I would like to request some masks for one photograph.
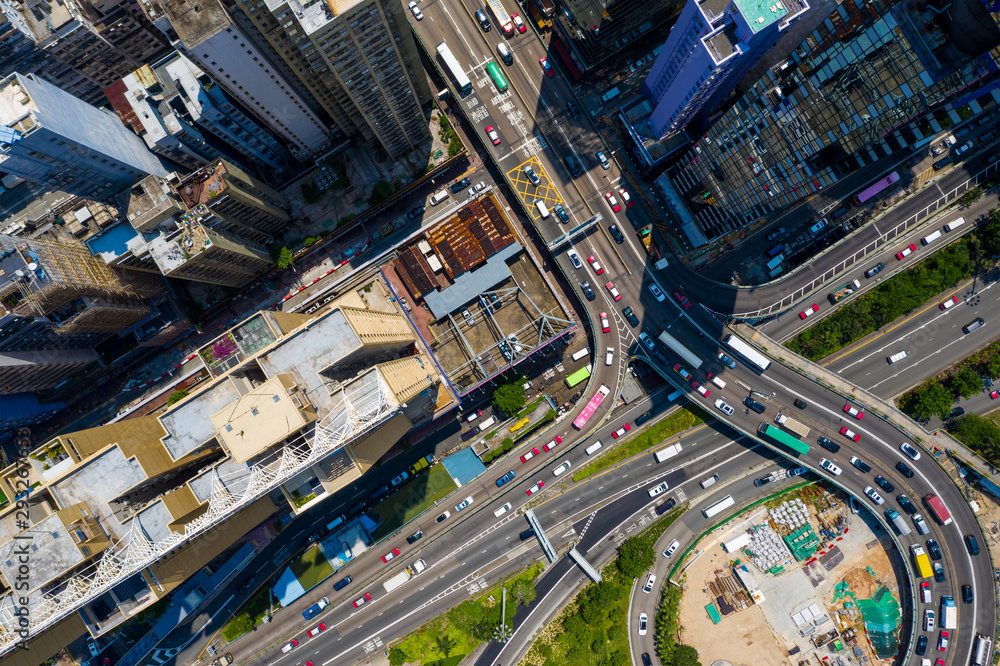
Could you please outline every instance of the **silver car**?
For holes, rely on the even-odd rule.
[[[725,414],[731,416],[734,412],[734,408],[722,400],[719,399],[715,401],[715,407]]]

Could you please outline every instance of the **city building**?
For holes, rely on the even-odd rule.
[[[3,398],[3,408],[0,412],[0,442],[4,442],[15,435],[18,430],[24,428],[30,433],[33,425],[43,423],[66,407],[65,402],[42,403],[31,393],[19,393],[17,394],[5,394]],[[4,467],[11,463],[4,452]]]
[[[9,549],[15,539],[33,539],[40,552],[26,582],[30,617],[28,649],[14,653],[16,622],[0,616],[3,654],[14,664],[39,664],[81,633],[100,635],[155,603],[276,511],[275,498],[286,498],[282,505],[298,513],[350,486],[407,433],[455,407],[457,400],[396,302],[388,300],[389,287],[377,277],[369,277],[313,315],[260,311],[203,346],[197,353],[209,376],[188,395],[157,415],[138,416],[88,430],[60,435],[37,447],[25,460],[0,471],[0,549]],[[28,498],[28,527],[15,515],[16,481],[25,466],[33,489]],[[0,577],[10,589],[16,569],[0,557]]]
[[[93,107],[33,75],[14,74],[0,82],[0,170],[43,185],[81,196],[103,199],[151,174],[166,176],[170,171],[146,146],[143,141],[121,123],[113,113]]]
[[[782,0],[769,4],[755,0],[688,0],[643,85],[643,92],[655,105],[648,121],[656,136],[663,138],[681,131],[700,110],[709,110],[730,92],[755,63],[773,47],[781,32],[808,9],[808,5],[798,0]]]
[[[984,111],[995,114],[998,101],[996,48],[1000,43],[998,20],[980,3],[970,3],[962,16],[941,12],[927,1],[904,5],[893,0],[847,1],[837,5],[787,59],[768,68],[756,81],[741,84],[744,93],[712,119],[712,123],[656,182],[678,224],[696,228],[710,239],[771,215],[798,202],[865,165],[928,144],[937,133]]]

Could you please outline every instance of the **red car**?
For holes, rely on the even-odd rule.
[[[939,304],[940,309],[946,310],[957,304],[957,297],[954,296]]]
[[[996,399],[1000,398],[1000,392],[996,391],[993,391],[989,394],[991,399]]]
[[[544,481],[540,481],[530,488],[526,490],[527,495],[532,495],[537,492],[544,487]]]
[[[616,286],[613,282],[608,282],[605,286],[611,295],[614,301],[619,301],[622,297],[618,290]]]
[[[813,314],[818,311],[818,304],[814,304],[803,311],[799,313],[800,319],[805,319]]]
[[[674,291],[673,294],[674,297],[682,307],[684,309],[690,309],[691,305],[692,305],[688,298],[680,291]]]
[[[629,194],[623,186],[618,190],[623,202],[625,203],[626,207],[630,208],[634,206],[634,202]]]
[[[315,627],[308,632],[309,637],[314,637],[318,635],[326,629],[326,625],[323,623],[321,623]]]
[[[554,77],[554,70],[548,62],[546,57],[539,58],[539,63],[542,67],[545,73],[549,77]]]
[[[517,29],[519,33],[526,33],[527,29],[525,22],[521,18],[518,13],[514,13],[509,16]]]
[[[391,551],[382,557],[382,560],[385,564],[400,554],[399,548],[393,548]]]
[[[497,132],[491,124],[490,126],[486,126],[484,131],[495,147],[502,142]]]
[[[606,312],[600,313],[600,317],[602,328],[603,333],[610,333],[610,326],[608,316]]]
[[[843,411],[853,417],[859,420],[863,419],[863,411],[859,408],[848,403],[844,405]]]
[[[561,437],[557,436],[553,440],[548,443],[544,445],[543,449],[547,452],[552,450],[556,446],[562,443]]]
[[[597,275],[603,274],[604,270],[595,256],[592,255],[588,257],[588,261]]]
[[[613,192],[608,192],[605,196],[608,203],[612,210],[616,213],[621,211],[621,206],[617,200],[614,196]]]
[[[537,448],[533,448],[521,456],[521,460],[524,464],[526,462],[535,456],[539,454],[539,450]]]
[[[365,593],[364,595],[353,602],[353,606],[356,608],[367,602],[371,600],[371,596],[370,593]]]
[[[901,251],[896,254],[896,259],[901,260],[916,250],[916,246],[914,244],[910,244],[909,246],[905,248]]]
[[[617,430],[613,432],[613,438],[617,439],[618,438],[625,435],[626,433],[630,431],[630,423],[625,423],[622,427]]]
[[[860,435],[854,432],[846,427],[842,427],[840,430],[840,434],[841,434],[856,442],[860,440]]]

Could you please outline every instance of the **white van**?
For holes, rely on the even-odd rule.
[[[446,190],[442,190],[435,193],[431,196],[429,201],[432,206],[436,206],[450,196],[449,192]]]
[[[497,422],[495,416],[491,416],[481,422],[478,427],[480,432],[485,432],[486,429],[492,426]]]
[[[510,510],[512,506],[510,502],[508,502],[503,505],[494,511],[495,517],[499,517],[506,513]]]
[[[901,351],[887,357],[888,364],[892,364],[901,360],[907,357],[908,353],[905,349]]]
[[[589,456],[597,452],[603,445],[602,441],[599,440],[589,446],[585,449],[585,453]]]
[[[727,383],[718,376],[713,376],[711,382],[716,385],[720,389],[725,389]]]
[[[705,489],[713,485],[719,481],[719,474],[715,474],[705,479],[700,482],[700,486]]]
[[[574,361],[578,361],[588,356],[589,356],[589,349],[585,348],[572,354],[571,359]]]
[[[542,200],[536,200],[534,203],[542,219],[548,218],[550,214],[550,211]]]
[[[658,270],[662,270],[668,266],[668,262],[666,258],[661,258],[655,262],[654,267]]]
[[[951,221],[944,225],[944,229],[946,232],[950,232],[957,228],[965,223],[964,217],[960,217],[955,220]]]
[[[498,54],[505,64],[509,66],[513,64],[513,57],[510,51],[506,45],[502,42],[498,43],[496,49]]]
[[[922,245],[926,246],[933,242],[942,236],[942,231],[938,230],[927,236],[921,239]]]

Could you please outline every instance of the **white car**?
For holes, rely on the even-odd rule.
[[[512,505],[508,502],[503,505],[494,511],[495,517],[499,517],[503,515],[510,510]]]
[[[422,20],[423,16],[422,12],[418,6],[416,0],[411,0],[408,5],[416,20]]]
[[[658,302],[662,302],[665,300],[665,296],[656,284],[651,283],[648,288],[650,292]]]
[[[670,543],[667,547],[663,552],[663,557],[669,557],[678,549],[680,544],[678,540],[674,539]]]
[[[725,402],[721,399],[719,399],[714,402],[716,408],[723,412],[725,414],[731,416],[734,412],[734,408]]]
[[[924,611],[924,621],[925,631],[929,632],[933,632],[935,629],[935,612],[929,608]]]
[[[544,482],[539,481],[533,486],[526,491],[527,495],[533,495],[540,491],[544,486]]]
[[[640,613],[638,620],[638,634],[641,636],[646,636],[647,632],[648,619],[646,613]]]
[[[475,195],[480,192],[486,189],[486,182],[482,181],[472,186],[469,190],[470,197]]]
[[[563,463],[553,470],[553,476],[558,477],[569,469],[572,464],[568,461]]]
[[[955,156],[959,156],[963,154],[969,150],[973,147],[973,143],[974,142],[970,141],[960,147],[954,150],[953,153]]]
[[[669,488],[666,482],[664,482],[650,489],[648,492],[649,497],[655,497],[664,492]]]
[[[651,337],[645,332],[641,332],[639,336],[641,342],[651,351],[655,349],[655,344]]]
[[[910,458],[915,461],[919,460],[921,455],[919,451],[915,449],[916,448],[911,445],[905,442],[900,445],[900,450],[906,455]]]
[[[655,583],[656,579],[656,575],[650,572],[643,587],[643,592],[647,594],[651,592]]]
[[[469,496],[461,502],[455,506],[456,511],[461,511],[466,508],[473,503],[473,496]]]
[[[867,486],[864,491],[871,501],[877,505],[881,505],[884,503],[884,499],[870,486]]]
[[[843,472],[839,467],[827,459],[823,457],[820,461],[819,465],[830,473],[834,475],[839,475]]]
[[[605,362],[606,366],[610,366],[613,364],[614,352],[614,348],[609,346],[606,350],[606,357]]]
[[[582,268],[582,262],[579,255],[575,250],[576,249],[572,249],[567,252],[567,256],[573,265],[574,269],[578,269]]]

